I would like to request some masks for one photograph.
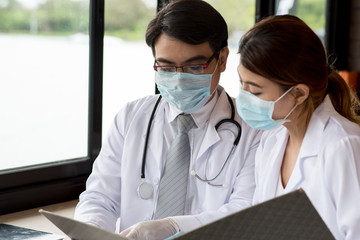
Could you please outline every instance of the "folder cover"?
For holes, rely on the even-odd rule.
[[[253,206],[208,224],[175,238],[177,240],[219,240],[223,239],[230,240],[298,240],[326,240],[335,239],[315,209],[303,190],[298,190],[270,200]]]
[[[127,238],[123,237],[118,234],[105,230],[89,224],[78,221],[77,220],[58,215],[54,213],[40,209],[39,212],[47,218],[63,232],[72,239],[77,240],[128,240]]]

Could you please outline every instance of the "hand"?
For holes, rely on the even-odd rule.
[[[147,221],[138,223],[121,232],[120,235],[136,240],[162,240],[171,236],[180,231],[178,224],[171,218],[166,218],[164,219]]]

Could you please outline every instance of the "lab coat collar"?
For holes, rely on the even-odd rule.
[[[297,163],[300,167],[295,167],[291,177],[295,179],[290,179],[289,184],[289,189],[294,189],[298,188],[304,179],[304,165],[306,160],[308,164],[316,164],[316,162],[319,152],[323,133],[331,115],[335,112],[335,110],[332,104],[329,96],[327,95],[324,100],[315,110],[312,116],[310,121],[305,135],[303,141],[299,154]]]
[[[220,140],[218,133],[215,128],[215,125],[222,119],[231,117],[230,107],[226,93],[223,87],[219,85],[217,88],[211,101],[209,102],[199,111],[193,114],[191,114],[198,128],[206,127],[205,134],[198,153],[196,158],[202,157],[200,156],[205,153],[207,149]],[[183,112],[174,107],[169,104],[166,104],[165,112],[167,112],[167,120],[170,123],[175,120],[177,116]]]
[[[303,140],[303,142],[299,154],[299,159],[303,159],[315,156],[317,156],[319,149],[320,141],[322,134],[331,115],[335,110],[332,104],[329,96],[327,95],[324,100],[315,110],[311,118]]]
[[[202,128],[206,123],[209,118],[212,111],[219,97],[218,91],[214,91],[214,97],[204,106],[197,112],[190,115],[193,117],[195,123],[198,128]],[[168,104],[169,107],[167,113],[167,119],[169,123],[173,122],[179,114],[183,113],[185,113],[170,104]]]
[[[305,176],[304,164],[314,165],[317,164],[318,155],[320,149],[322,136],[330,117],[335,111],[329,96],[327,95],[322,103],[317,107],[313,113],[311,118],[303,140],[296,165],[300,166],[295,166],[292,174],[286,187],[290,190],[297,189],[304,180]],[[316,169],[315,166],[309,169]]]
[[[207,119],[205,119],[204,123],[207,123],[207,128],[201,145],[199,151],[197,155],[197,158],[201,157],[208,149],[209,148],[220,140],[220,137],[218,133],[215,128],[215,125],[223,119],[232,117],[231,116],[231,109],[226,92],[221,86],[218,86],[217,91],[219,95],[216,102],[214,102],[214,106],[212,110],[208,109],[209,115]]]

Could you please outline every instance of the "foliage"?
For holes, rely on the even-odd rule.
[[[255,22],[255,0],[208,0],[208,2],[221,13],[228,25],[228,29],[230,33],[234,31],[244,31],[248,30],[252,26],[253,26]]]
[[[154,17],[156,9],[147,8],[142,0],[105,0],[105,34],[110,35],[114,35],[126,39],[138,39],[144,38],[145,33],[148,22]]]
[[[54,34],[61,33],[86,32],[88,31],[89,5],[88,1],[84,0],[77,1],[69,0],[49,0],[39,6],[35,9],[29,9],[19,3],[15,0],[9,0],[7,5],[4,7],[0,7],[0,31],[5,32],[28,32],[30,31],[40,33],[50,33]]]
[[[24,10],[21,5],[16,2],[16,0],[9,0],[8,3],[7,7],[0,8],[0,31],[7,32],[14,31],[21,31],[28,30],[29,28],[29,24],[28,24],[30,16],[30,13]]]
[[[48,0],[38,8],[38,27],[39,31],[44,32],[88,32],[88,26],[89,10],[88,1],[57,0]]]
[[[29,9],[20,4],[19,0],[7,0],[7,6],[0,5],[0,32],[27,32],[45,34],[64,34],[81,32],[88,33],[89,4],[89,0],[48,0],[38,6],[34,9]],[[143,3],[150,0],[105,0],[105,34],[119,37],[125,39],[143,39],[145,34],[146,28],[148,23],[155,14],[155,8],[148,7]],[[230,39],[232,34],[238,38],[239,35],[249,29],[255,23],[255,4],[256,0],[206,0],[221,13],[228,24]],[[314,29],[314,30],[324,28],[325,22],[325,4],[326,0],[296,0],[297,4],[295,8],[296,14]]]
[[[326,0],[300,0],[302,1],[298,1],[296,8],[296,15],[299,17],[306,23],[314,30],[323,29],[325,26],[325,16]]]

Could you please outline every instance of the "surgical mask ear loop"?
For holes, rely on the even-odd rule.
[[[292,121],[287,119],[290,115],[295,109],[298,105],[299,104],[295,104],[295,105],[283,119],[284,120],[287,122],[288,122]]]
[[[217,69],[219,61],[219,60],[218,58],[216,65],[216,67],[211,75],[213,76],[215,72]],[[217,88],[217,86],[216,86],[213,91],[214,92],[210,93],[210,97],[211,95],[212,97],[215,92]]]
[[[214,74],[217,69],[219,61],[219,58],[216,63],[216,67],[213,72],[212,75]]]
[[[293,87],[290,88],[276,100],[273,102],[275,103],[282,99],[283,97],[293,89]]]
[[[284,121],[289,122],[292,120],[287,120],[287,119],[290,115],[296,108],[298,105],[299,104],[295,104],[295,105],[283,119],[278,119],[281,120],[286,120]],[[292,87],[289,89],[275,101],[273,102],[275,103],[281,99],[282,98],[294,88]],[[276,119],[275,121],[277,121]]]

